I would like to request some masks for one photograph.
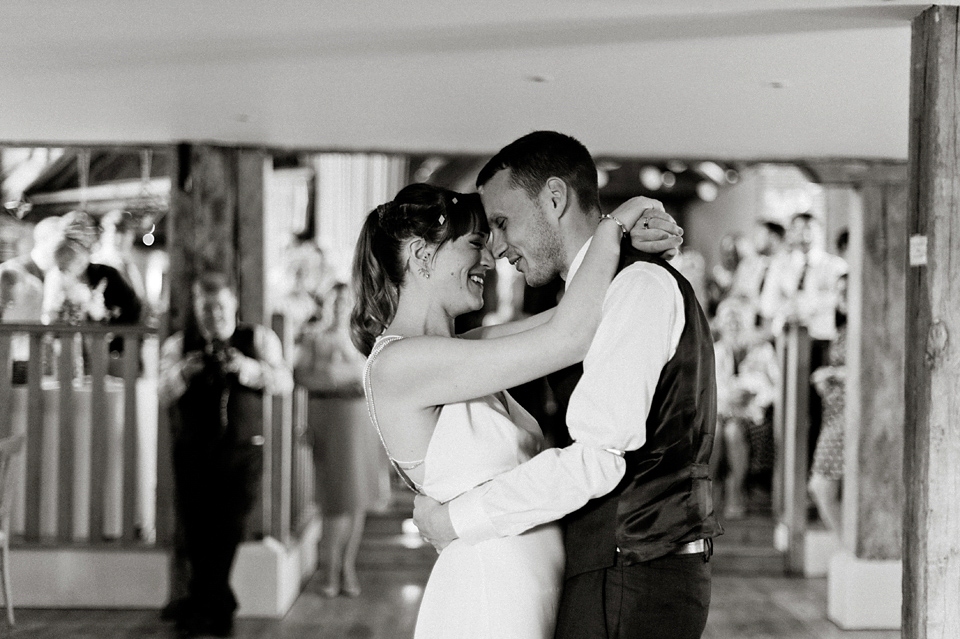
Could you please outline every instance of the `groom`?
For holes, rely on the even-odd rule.
[[[416,499],[415,520],[424,536],[440,548],[458,537],[469,543],[516,533],[565,515],[567,563],[555,637],[566,639],[589,637],[699,638],[705,626],[710,599],[712,538],[722,532],[713,514],[708,466],[714,438],[716,398],[713,346],[709,326],[689,283],[664,260],[637,251],[624,241],[619,272],[607,291],[600,325],[583,364],[552,375],[550,380],[560,403],[568,405],[566,419],[573,445],[549,451],[443,505],[423,496]],[[491,227],[494,254],[513,263],[531,286],[544,285],[558,275],[569,283],[582,260],[600,216],[596,166],[586,148],[572,137],[542,130],[522,137],[501,150],[480,172],[477,183]]]

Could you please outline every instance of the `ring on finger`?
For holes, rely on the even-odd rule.
[[[649,229],[650,218],[646,217],[644,218],[643,219],[643,228],[645,229]]]

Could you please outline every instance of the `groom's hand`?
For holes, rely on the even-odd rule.
[[[449,514],[449,510],[447,506],[429,497],[419,494],[415,499],[414,504],[413,519],[423,538],[434,546],[438,553],[458,537],[453,527]]]

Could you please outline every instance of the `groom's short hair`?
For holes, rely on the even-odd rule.
[[[476,185],[479,189],[501,170],[511,169],[511,185],[524,190],[530,198],[536,198],[549,178],[554,177],[562,179],[571,187],[584,211],[600,210],[597,168],[592,157],[584,145],[571,136],[552,131],[536,131],[520,138],[506,146],[487,162],[478,175]]]

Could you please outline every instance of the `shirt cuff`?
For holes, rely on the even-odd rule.
[[[258,360],[243,356],[239,364],[237,376],[240,384],[251,389],[260,389],[264,386],[262,365]]]
[[[491,520],[484,510],[481,499],[485,491],[476,489],[461,495],[448,503],[448,511],[452,525],[459,538],[468,544],[472,545],[500,536],[496,530]]]

